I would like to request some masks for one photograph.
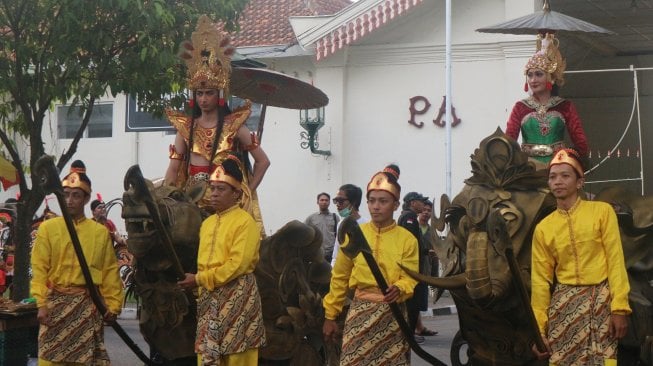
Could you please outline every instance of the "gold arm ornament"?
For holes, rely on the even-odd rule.
[[[169,158],[172,160],[179,160],[183,161],[185,158],[185,154],[177,152],[174,144],[171,144],[169,147]]]
[[[251,139],[251,143],[243,147],[245,151],[250,151],[254,150],[260,146],[260,143],[258,138],[255,132],[251,132],[250,135]]]

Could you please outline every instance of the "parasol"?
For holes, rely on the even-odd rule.
[[[310,84],[293,77],[275,71],[259,68],[233,67],[231,76],[230,92],[234,95],[262,105],[261,112],[257,134],[260,142],[262,138],[266,107],[270,106],[293,109],[313,109],[322,107],[328,104],[328,98],[324,92]]]
[[[230,90],[232,94],[242,98],[246,98],[262,105],[293,109],[312,109],[324,106],[328,103],[328,97],[319,89],[310,84],[290,76],[277,72],[260,68],[243,68],[233,68],[231,77]]]
[[[540,33],[548,31],[558,31],[577,32],[607,34],[616,34],[607,29],[561,13],[550,10],[549,1],[545,0],[542,10],[529,15],[507,21],[491,26],[478,29],[475,31],[486,33],[521,34],[533,34],[535,30]]]
[[[18,172],[11,162],[7,160],[0,154],[0,186],[6,191],[10,187],[14,185],[19,183],[19,177]]]

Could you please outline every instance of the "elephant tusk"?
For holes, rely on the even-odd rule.
[[[466,287],[465,286],[467,281],[466,276],[464,273],[451,276],[447,277],[433,277],[421,274],[417,272],[411,270],[400,264],[398,264],[409,276],[421,282],[435,287],[450,290],[452,290]]]

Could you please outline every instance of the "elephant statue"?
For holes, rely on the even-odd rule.
[[[149,345],[159,356],[156,361],[164,365],[197,365],[197,359],[194,349],[197,319],[196,293],[182,291],[176,283],[180,273],[195,273],[197,268],[197,252],[199,245],[199,231],[204,215],[196,203],[204,194],[204,186],[191,187],[185,191],[169,186],[153,184],[140,175],[140,170],[133,167],[126,174],[122,216],[125,220],[128,236],[127,244],[134,257],[134,288],[141,301],[140,330]],[[260,247],[259,262],[254,272],[261,297],[264,324],[266,329],[267,345],[259,350],[259,365],[278,364],[315,366],[325,364],[326,354],[321,332],[323,320],[322,297],[328,290],[331,266],[325,261],[321,247],[322,239],[320,230],[297,221],[291,221],[272,235],[262,240]]]
[[[155,186],[149,181],[130,176],[125,178],[125,187],[122,216],[125,221],[128,235],[127,243],[129,252],[133,255],[133,290],[140,300],[139,325],[142,335],[151,348],[151,355],[155,361],[167,365],[197,365],[194,349],[196,331],[197,307],[196,298],[192,293],[183,291],[177,284],[178,275],[175,271],[174,261],[180,262],[182,272],[195,273],[197,268],[197,252],[199,245],[199,228],[203,219],[199,207],[195,204],[203,195],[204,191],[200,186],[185,192],[170,186],[161,185]],[[150,212],[137,188],[139,185],[148,190],[172,241],[175,255],[172,259],[162,248],[164,245],[162,237],[155,226]]]
[[[619,363],[627,365],[634,364],[653,365],[653,196],[643,196],[634,194],[619,186],[611,186],[599,192],[593,199],[610,203],[615,209],[619,223],[620,231],[630,286],[629,303],[633,312],[629,319],[628,334],[620,341],[619,358]]]
[[[443,277],[437,278],[411,273],[413,277],[440,289],[449,290],[458,310],[460,330],[452,347],[452,365],[461,365],[457,351],[464,343],[468,345],[469,365],[547,365],[535,358],[530,348],[539,338],[530,304],[531,241],[535,226],[556,208],[556,203],[547,186],[547,171],[534,163],[521,150],[518,143],[498,129],[484,140],[471,156],[472,176],[465,180],[465,186],[451,202],[446,195],[441,198],[440,217],[432,216],[432,246],[443,265]],[[630,303],[634,311],[630,319],[629,335],[620,342],[620,364],[636,364],[637,359],[650,366],[653,333],[651,304],[653,300],[653,245],[653,198],[630,195],[618,188],[612,188],[596,195],[595,199],[611,202],[617,211],[631,288]],[[449,231],[444,239],[438,236],[436,231],[442,231],[448,226]],[[634,362],[621,361],[634,353]]]

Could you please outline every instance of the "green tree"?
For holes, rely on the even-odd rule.
[[[71,143],[56,162],[60,171],[76,152],[78,143],[91,117],[96,100],[107,92],[112,94],[127,93],[137,98],[150,111],[161,109],[161,97],[180,88],[185,73],[176,56],[180,42],[189,38],[199,15],[207,14],[214,20],[222,20],[228,29],[233,27],[248,0],[0,0],[0,137],[6,154],[20,173],[20,198],[17,207],[15,266],[13,300],[19,300],[29,295],[29,281],[28,276],[31,221],[45,197],[34,178],[26,174],[38,158],[45,154],[42,132],[45,116],[55,103],[70,103],[81,107],[82,123]],[[16,142],[17,138],[24,139],[29,151],[23,161]]]

